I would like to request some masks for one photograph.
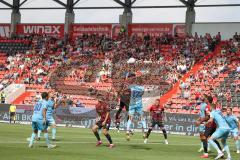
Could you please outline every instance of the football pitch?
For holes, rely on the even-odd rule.
[[[107,143],[105,137],[101,134],[103,145],[99,147],[95,147],[96,140],[90,129],[71,128],[59,127],[57,131],[57,140],[53,144],[57,144],[57,148],[51,150],[47,149],[43,138],[38,142],[35,143],[34,148],[28,148],[28,143],[26,139],[31,136],[31,129],[30,125],[13,125],[0,123],[0,159],[3,160],[200,160],[199,156],[202,155],[196,151],[199,149],[199,138],[197,137],[183,136],[169,135],[169,145],[163,144],[163,135],[161,134],[152,133],[149,139],[149,144],[143,144],[142,133],[135,133],[128,143],[125,139],[125,134],[123,131],[119,133],[113,130],[109,131],[116,146],[113,150],[105,146]],[[235,153],[235,147],[232,140],[229,140],[233,160],[240,160],[240,155]],[[210,153],[210,159],[214,159],[216,153],[215,151]]]

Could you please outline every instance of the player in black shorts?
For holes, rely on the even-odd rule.
[[[128,90],[126,86],[122,86],[122,89],[119,94],[120,96],[120,105],[115,117],[116,128],[119,130],[120,125],[121,117],[120,115],[123,109],[125,108],[128,113],[129,108],[130,98],[130,92],[129,88]]]
[[[146,145],[149,136],[153,128],[157,125],[158,125],[158,127],[162,130],[165,140],[165,144],[168,144],[167,137],[167,133],[164,127],[163,121],[164,115],[164,107],[160,105],[160,101],[161,100],[157,99],[155,100],[155,104],[150,107],[151,121],[151,127],[149,128],[145,138],[144,142]]]
[[[110,148],[114,147],[110,134],[109,135],[108,131],[110,127],[111,121],[110,114],[110,110],[109,105],[105,102],[104,102],[103,98],[101,98],[96,106],[96,111],[98,115],[99,119],[93,127],[92,130],[98,141],[96,145],[97,146],[101,145],[102,143],[102,142],[99,135],[98,130],[101,129],[102,129],[103,133],[107,139],[109,143],[109,146]]]

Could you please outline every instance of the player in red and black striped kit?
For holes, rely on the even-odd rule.
[[[98,130],[101,129],[102,129],[102,133],[104,134],[107,139],[109,143],[109,147],[111,148],[114,147],[110,134],[108,133],[110,126],[111,122],[110,113],[110,109],[109,105],[105,102],[104,102],[103,98],[101,98],[96,106],[96,111],[98,116],[97,119],[98,119],[96,123],[93,127],[92,130],[98,141],[96,145],[97,146],[101,145],[102,143],[102,142],[99,135]]]
[[[151,126],[149,128],[145,138],[144,142],[146,145],[149,136],[152,130],[155,126],[155,125],[159,125],[157,126],[162,130],[165,140],[165,144],[168,144],[167,137],[167,133],[164,127],[163,120],[164,122],[164,107],[160,105],[160,101],[161,100],[157,99],[155,100],[155,104],[150,107],[151,122]]]

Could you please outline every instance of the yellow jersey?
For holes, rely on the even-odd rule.
[[[16,112],[16,106],[15,105],[11,105],[9,111],[10,112]]]

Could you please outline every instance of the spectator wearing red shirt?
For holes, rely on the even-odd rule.
[[[97,146],[101,145],[102,143],[102,142],[98,133],[98,129],[102,129],[103,133],[107,139],[109,143],[109,147],[111,148],[114,147],[110,134],[109,135],[108,131],[110,127],[111,120],[110,115],[110,109],[109,105],[105,102],[104,98],[100,97],[100,99],[96,106],[96,110],[97,114],[98,115],[96,124],[93,126],[92,130],[98,141],[96,145]]]
[[[199,105],[200,105],[201,102],[199,102],[201,94],[198,90],[195,92],[195,96],[196,104]]]
[[[167,137],[167,133],[164,127],[163,120],[164,122],[164,107],[160,105],[160,100],[158,99],[156,99],[154,104],[150,107],[151,124],[151,126],[149,128],[145,138],[144,143],[147,143],[148,139],[149,136],[152,130],[155,126],[155,125],[159,125],[157,126],[162,130],[165,140],[165,144],[168,144]]]

